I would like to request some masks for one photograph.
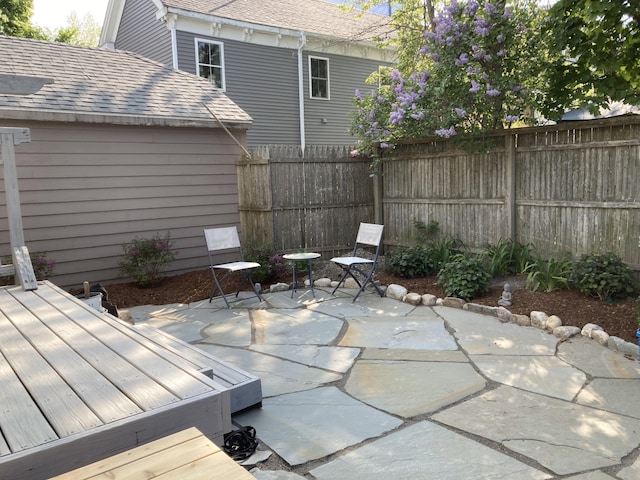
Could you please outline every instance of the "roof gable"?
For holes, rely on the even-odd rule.
[[[249,115],[227,97],[224,93],[214,89],[207,80],[160,64],[130,52],[91,48],[11,37],[0,36],[0,74],[50,77],[54,83],[45,84],[38,92],[27,95],[14,95],[0,94],[0,115],[5,118],[136,124],[212,126],[218,123],[208,111],[209,107],[222,122],[248,126],[251,122]]]
[[[372,41],[377,37],[383,37],[390,34],[390,17],[372,13],[355,11],[347,12],[341,9],[338,5],[321,0],[162,0],[162,5],[170,11],[174,9],[259,25],[292,30],[350,41]]]

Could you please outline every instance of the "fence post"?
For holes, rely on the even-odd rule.
[[[505,210],[505,215],[507,223],[507,230],[509,237],[512,241],[516,241],[516,164],[516,160],[515,133],[505,132],[505,147],[505,198],[504,202]]]

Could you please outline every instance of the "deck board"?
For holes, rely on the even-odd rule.
[[[100,374],[67,343],[63,341],[65,337],[55,330],[46,327],[48,322],[56,324],[64,322],[64,318],[60,317],[45,301],[33,295],[23,298],[23,304],[33,315],[22,313],[19,324],[14,320],[21,333],[38,351],[49,364],[53,368],[100,419],[105,424],[143,411],[114,385],[110,380]],[[77,336],[70,336],[66,340],[77,344],[79,340]],[[115,354],[104,359],[107,364],[115,360]],[[0,299],[9,294],[0,290]]]
[[[190,363],[147,338],[143,333],[107,313],[96,311],[49,282],[39,282],[37,291],[25,291],[20,286],[0,287],[0,458],[0,480],[42,480],[194,426],[216,443],[222,444],[224,433],[231,431],[230,393],[228,389],[200,372]]]

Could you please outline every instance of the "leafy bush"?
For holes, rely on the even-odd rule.
[[[501,239],[497,245],[491,245],[487,244],[484,248],[483,256],[488,266],[489,271],[492,276],[502,276],[523,273],[527,265],[533,262],[532,248],[532,244],[522,244],[509,239]]]
[[[421,245],[418,245],[393,251],[389,253],[385,256],[385,268],[398,276],[405,278],[417,278],[427,276],[434,273],[434,266],[429,260],[427,253],[427,249]]]
[[[457,297],[466,300],[470,300],[488,291],[490,275],[483,264],[482,259],[464,254],[460,254],[453,257],[451,262],[447,263],[440,271],[438,275],[438,283],[444,287],[446,292],[447,296]]]
[[[610,301],[624,297],[633,293],[636,287],[636,283],[631,270],[622,260],[619,256],[611,252],[603,253],[595,253],[584,255],[576,262],[569,282],[582,293],[592,296],[596,296],[603,300]]]
[[[168,231],[165,237],[161,237],[157,233],[151,238],[141,238],[135,237],[132,242],[121,244],[124,251],[124,256],[120,263],[120,270],[122,274],[135,280],[141,287],[157,285],[161,281],[163,277],[161,273],[163,267],[173,261],[178,254],[178,251],[172,250],[173,244],[170,238],[170,234]]]
[[[433,265],[433,273],[436,274],[448,263],[456,256],[461,254],[465,244],[461,240],[454,238],[448,238],[433,241],[426,246],[427,251],[427,255]]]
[[[251,271],[251,278],[254,283],[265,283],[274,280],[277,276],[279,267],[283,266],[283,259],[281,255],[276,252],[273,246],[269,245],[250,244],[245,247],[244,256],[246,261],[259,263],[261,266]]]
[[[45,252],[30,252],[29,254],[36,279],[40,281],[46,279],[53,274],[56,264],[55,260],[48,259]],[[2,264],[12,264],[13,260],[11,256],[2,257]],[[14,283],[13,276],[7,277],[7,281],[9,284]]]
[[[559,289],[565,289],[569,287],[569,277],[573,268],[573,262],[569,259],[558,259],[552,258],[548,260],[543,260],[539,257],[535,261],[531,262],[525,267],[524,271],[527,275],[526,288],[532,291],[541,291],[550,292]]]

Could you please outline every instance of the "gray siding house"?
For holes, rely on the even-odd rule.
[[[389,65],[395,60],[395,51],[379,48],[373,39],[390,35],[389,17],[370,13],[344,12],[338,5],[318,0],[110,0],[101,37],[101,46],[136,52],[175,68],[206,77],[254,118],[253,128],[248,132],[248,144],[252,146],[277,144],[300,145],[351,145],[354,139],[348,133],[355,89],[367,90],[372,88],[364,80],[382,65]]]
[[[45,77],[52,80],[35,93],[23,95],[0,94],[0,127],[29,127],[32,141],[15,146],[25,242],[31,252],[44,252],[57,263],[52,281],[62,287],[79,287],[83,281],[102,282],[125,281],[118,275],[123,243],[169,232],[180,254],[167,271],[171,274],[208,266],[203,228],[240,224],[236,163],[242,159],[251,117],[206,80],[129,52],[90,48],[0,36],[0,87],[16,75]],[[10,256],[5,197],[0,194],[0,257]]]

